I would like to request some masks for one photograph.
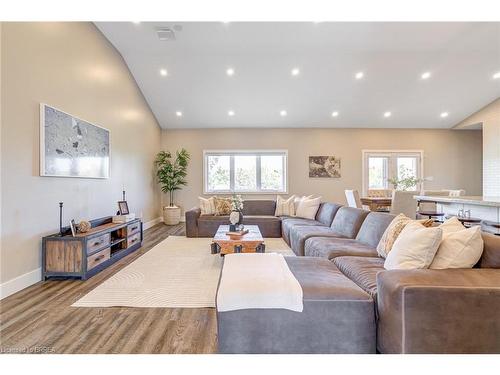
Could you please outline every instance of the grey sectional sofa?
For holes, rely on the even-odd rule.
[[[384,259],[377,256],[376,247],[383,233],[394,217],[389,214],[372,212],[324,202],[314,220],[287,217],[275,218],[280,225],[279,233],[299,257],[286,259],[290,269],[301,285],[304,293],[304,311],[300,313],[279,309],[262,310],[252,309],[227,312],[217,312],[219,349],[220,353],[373,353],[377,351],[383,353],[500,353],[500,237],[483,232],[484,252],[478,264],[472,269],[426,270],[384,270]],[[205,219],[192,211],[188,233],[209,236],[213,229],[205,224]],[[266,233],[278,234],[276,227],[267,232],[267,222],[256,217],[254,222]],[[270,215],[272,203],[249,204],[245,204],[253,214],[256,206],[265,205]]]

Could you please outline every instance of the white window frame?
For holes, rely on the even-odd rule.
[[[288,150],[203,150],[203,190],[204,194],[230,194],[234,193],[243,194],[273,194],[277,193],[284,194],[288,194]],[[283,190],[279,190],[261,189],[261,168],[260,157],[271,155],[283,156]],[[207,156],[230,156],[230,190],[208,190],[208,160]],[[256,172],[256,190],[234,190],[235,181],[234,156],[243,156],[245,155],[257,157]]]
[[[368,195],[368,187],[369,179],[368,175],[369,171],[368,164],[368,158],[372,156],[388,157],[389,159],[388,171],[389,175],[388,178],[390,178],[391,170],[396,170],[395,160],[400,156],[405,157],[403,156],[419,157],[419,163],[417,163],[417,178],[423,179],[424,173],[424,150],[398,149],[393,150],[389,149],[385,149],[383,150],[362,150],[362,186],[363,196]],[[415,191],[420,191],[422,183],[418,183]],[[389,190],[393,188],[388,185]]]

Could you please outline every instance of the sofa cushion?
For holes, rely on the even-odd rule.
[[[377,257],[376,247],[365,244],[357,240],[339,238],[325,237],[313,237],[306,240],[304,250],[305,256],[326,258],[330,260],[340,256],[356,256]]]
[[[317,221],[324,225],[329,226],[331,225],[334,218],[339,209],[342,205],[334,203],[325,202],[320,204],[320,206],[316,215],[316,221]]]
[[[309,226],[325,226],[325,225],[315,220],[301,218],[289,217],[281,217],[282,221],[282,234],[283,238],[288,245],[290,245],[290,231],[292,227],[296,225]]]
[[[380,240],[386,229],[396,216],[391,214],[386,213],[370,212],[366,217],[362,224],[360,229],[356,237],[356,239],[365,244],[376,248]]]
[[[484,246],[483,252],[480,260],[479,265],[482,268],[500,268],[500,236],[495,235],[483,232],[482,235]]]
[[[329,227],[323,226],[306,226],[296,225],[291,228],[290,233],[290,246],[296,255],[300,256],[304,255],[304,250],[305,242],[308,238],[315,237],[343,237],[342,235],[334,231]]]
[[[376,279],[378,272],[385,271],[384,266],[384,259],[376,257],[343,256],[333,259],[333,261],[340,271],[376,300],[377,288],[377,281]]]
[[[244,216],[249,215],[263,215],[274,216],[276,208],[276,201],[272,200],[245,200],[243,203],[243,208],[242,212]]]
[[[342,237],[351,238],[355,238],[362,224],[366,217],[370,212],[365,210],[360,209],[351,207],[341,207],[338,211],[333,220],[331,227],[333,231],[337,233]]]
[[[255,215],[248,215],[243,217],[243,225],[258,225],[259,229],[261,233],[263,238],[276,238],[281,237],[281,219],[275,216]]]

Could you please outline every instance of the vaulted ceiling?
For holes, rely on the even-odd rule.
[[[500,96],[500,23],[320,23],[304,22],[292,23],[155,22],[96,22],[97,26],[122,55],[161,126],[167,128],[273,127],[380,128],[450,128]],[[166,41],[159,40],[159,29],[169,29]]]

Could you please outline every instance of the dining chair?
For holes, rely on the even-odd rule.
[[[345,190],[345,194],[347,201],[349,207],[360,208],[362,208],[362,204],[360,199],[359,192],[356,190]]]
[[[368,189],[367,193],[368,197],[391,197],[392,193],[392,190],[390,189]]]
[[[413,198],[420,193],[413,191],[404,191],[394,190],[392,197],[392,203],[390,213],[396,215],[402,213],[408,217],[413,219],[416,218],[417,208],[417,200]]]

